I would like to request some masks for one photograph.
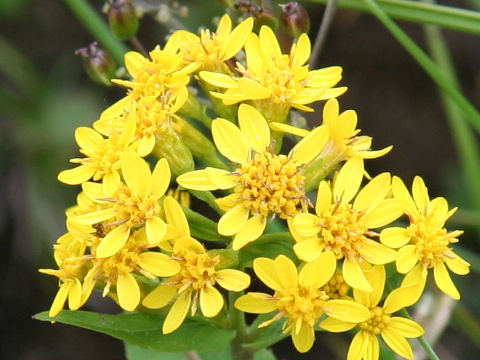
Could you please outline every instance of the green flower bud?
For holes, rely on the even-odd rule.
[[[267,8],[254,3],[248,0],[239,0],[235,2],[234,8],[242,12],[244,17],[253,17],[255,20],[254,31],[258,32],[263,24],[273,29],[275,29],[278,25],[278,21],[276,18]]]
[[[287,32],[293,37],[298,37],[302,33],[307,33],[310,28],[310,20],[307,12],[305,8],[301,5],[296,2],[292,1],[285,4],[279,4],[282,13],[281,16],[282,22]]]
[[[117,67],[115,62],[106,51],[99,47],[97,42],[93,42],[87,47],[76,50],[75,54],[81,56],[84,67],[88,75],[93,81],[107,86],[111,86],[111,79],[115,77],[115,73]]]
[[[108,15],[109,24],[112,31],[119,39],[123,40],[127,40],[135,36],[139,27],[139,22],[138,18],[135,13],[135,9],[133,5],[130,0],[112,0],[109,8]]]

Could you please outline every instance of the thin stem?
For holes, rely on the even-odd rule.
[[[314,45],[312,50],[310,63],[312,68],[316,66],[321,53],[321,51],[325,42],[327,35],[329,29],[335,14],[337,6],[338,0],[328,0],[317,35],[315,39]]]
[[[86,0],[64,0],[65,3],[71,10],[79,20],[102,46],[105,48],[118,63],[123,65],[124,61],[123,56],[129,50],[122,42],[115,38],[108,27],[102,19]]]
[[[234,292],[230,292],[228,296],[229,296],[229,316],[231,327],[236,330],[236,334],[235,338],[231,342],[231,348],[232,356],[233,360],[253,360],[254,349],[252,349],[243,347],[242,345],[247,338],[247,327],[245,319],[244,313],[234,307],[234,302],[243,294]]]
[[[429,343],[425,338],[424,336],[419,336],[421,337],[417,338],[420,343],[431,360],[440,360],[440,359],[432,347]],[[402,309],[400,312],[407,318],[411,320],[412,320],[412,318],[406,309]]]
[[[149,58],[149,55],[142,43],[140,42],[136,36],[135,36],[130,39],[130,42],[144,57]]]

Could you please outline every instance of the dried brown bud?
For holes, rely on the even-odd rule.
[[[301,5],[296,2],[292,1],[285,4],[279,4],[282,13],[281,18],[287,32],[293,37],[298,37],[302,33],[308,33],[310,26],[310,21],[309,16],[305,8]]]

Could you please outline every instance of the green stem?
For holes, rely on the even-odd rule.
[[[420,343],[431,360],[440,360],[440,359],[433,349],[432,347],[429,343],[424,337],[425,336],[419,336],[421,337],[417,338]],[[403,309],[399,311],[404,315],[404,317],[408,318],[408,319],[412,320],[412,318],[406,309]]]
[[[480,133],[480,114],[475,108],[452,84],[449,80],[438,67],[425,53],[399,26],[395,24],[374,0],[363,0],[364,3],[367,4],[370,10],[377,18],[391,33],[397,40],[418,63],[423,69],[437,84],[456,104],[458,107],[462,109],[467,119],[476,130]]]
[[[242,345],[247,338],[247,328],[244,313],[234,307],[234,303],[243,293],[231,292],[230,291],[229,295],[229,307],[230,305],[229,315],[231,327],[236,330],[236,334],[235,338],[231,342],[231,348],[232,356],[233,360],[253,360],[254,351],[251,349],[243,347]]]
[[[124,55],[129,49],[111,33],[109,28],[98,14],[86,0],[64,0],[65,3],[93,36],[108,51],[118,64],[124,64]]]
[[[480,13],[475,11],[448,6],[427,4],[409,0],[377,0],[378,6],[387,14],[393,18],[397,19],[426,24],[437,25],[444,28],[480,35],[480,28],[478,25],[480,21]],[[339,0],[338,7],[360,11],[374,13],[364,2],[357,0]],[[330,0],[307,0],[316,3],[326,4]]]
[[[463,176],[470,193],[476,209],[480,209],[480,178],[480,155],[475,136],[465,118],[461,108],[449,97],[445,93],[441,92],[440,94],[447,116],[448,123],[451,130],[458,154],[458,158]],[[438,27],[432,26],[425,26],[425,32],[427,41],[430,52],[439,69],[450,82],[452,87],[459,89],[460,87],[449,51]]]

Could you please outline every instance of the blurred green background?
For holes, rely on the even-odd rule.
[[[61,0],[0,0],[0,243],[0,324],[1,330],[0,359],[123,359],[124,351],[121,342],[93,332],[59,324],[52,325],[30,319],[32,315],[49,308],[57,290],[56,279],[38,273],[37,268],[53,268],[52,244],[65,231],[63,211],[74,203],[77,189],[57,182],[56,177],[59,171],[69,167],[68,160],[78,154],[73,135],[75,127],[89,125],[97,119],[101,111],[123,95],[123,89],[102,87],[90,81],[74,51],[94,40]],[[342,109],[355,109],[359,116],[359,127],[364,135],[374,136],[374,148],[378,149],[393,144],[395,149],[383,158],[367,162],[367,168],[371,174],[387,171],[400,176],[410,185],[415,175],[422,175],[433,196],[446,196],[451,206],[462,208],[449,225],[451,229],[466,229],[460,245],[474,266],[470,276],[454,278],[464,298],[454,306],[440,307],[438,311],[453,311],[453,317],[441,335],[436,350],[442,359],[480,359],[480,332],[477,320],[480,316],[478,263],[475,256],[479,253],[480,235],[480,213],[474,209],[475,200],[467,190],[461,177],[460,162],[438,91],[434,83],[376,19],[370,15],[349,10],[338,9],[319,61],[319,66],[341,65],[344,70],[341,85],[348,86],[348,92],[339,99]],[[480,109],[480,42],[478,36],[449,30],[442,33],[449,46],[464,94],[476,107]],[[346,343],[337,335],[322,335],[311,352],[303,356],[294,352],[289,339],[274,348],[279,359],[330,359],[345,350]],[[222,7],[216,0],[179,2],[190,7],[190,16],[181,20],[194,32],[200,24],[211,25],[211,16],[221,14]],[[148,50],[163,42],[167,30],[146,16],[142,21],[138,36]],[[119,311],[114,304],[96,294],[85,308],[110,313]],[[311,37],[315,37],[325,6],[308,2],[307,6],[312,22]],[[422,25],[398,22],[418,44],[424,46],[425,39]],[[471,8],[476,2],[444,1],[443,4]],[[320,121],[322,104],[317,104],[318,111],[308,119],[313,126]],[[100,14],[103,1],[89,1]]]

